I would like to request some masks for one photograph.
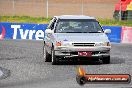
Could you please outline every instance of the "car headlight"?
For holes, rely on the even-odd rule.
[[[59,41],[61,42],[56,42],[56,46],[59,47],[64,47],[71,46],[71,43],[67,42],[63,42]]]
[[[71,46],[71,43],[67,42],[63,42],[63,46]]]
[[[111,46],[111,43],[109,42],[107,42],[107,46]]]
[[[96,43],[95,46],[111,46],[110,42],[106,42],[104,43]]]

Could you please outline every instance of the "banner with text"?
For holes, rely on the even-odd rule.
[[[0,39],[26,39],[33,40],[31,39],[39,40],[43,40],[44,36],[44,32],[47,26],[47,24],[35,24],[21,23],[0,23]]]

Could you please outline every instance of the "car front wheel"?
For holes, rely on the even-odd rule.
[[[51,54],[52,65],[57,65],[59,61],[58,60],[58,59],[55,55],[54,47],[53,49],[52,47]]]
[[[103,60],[103,64],[109,64],[110,62],[110,56],[106,57],[103,57],[102,62]]]
[[[51,56],[46,50],[45,44],[43,47],[43,56],[45,60],[45,62],[51,62]]]

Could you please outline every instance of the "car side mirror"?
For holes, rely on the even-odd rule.
[[[108,34],[112,32],[111,31],[110,29],[106,29],[105,28],[104,33]]]
[[[49,29],[47,29],[46,28],[45,33],[53,33],[53,30]]]

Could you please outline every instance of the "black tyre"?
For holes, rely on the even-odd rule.
[[[110,56],[106,57],[103,57],[102,62],[103,60],[103,64],[109,64],[110,62]]]
[[[45,46],[44,44],[43,49],[43,56],[45,60],[45,62],[51,62],[51,55],[46,51]]]
[[[57,65],[59,61],[58,59],[55,55],[54,47],[53,49],[52,47],[51,54],[51,59],[52,65]]]

